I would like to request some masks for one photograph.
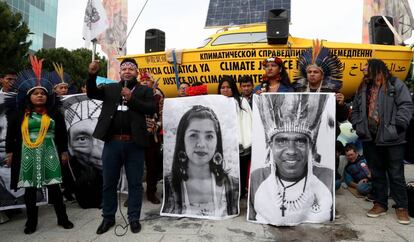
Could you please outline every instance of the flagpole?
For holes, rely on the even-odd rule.
[[[101,0],[88,0],[87,7],[86,5],[85,13],[83,31],[83,37],[86,41],[86,46],[89,46],[89,41],[91,41],[93,45],[92,48],[92,61],[96,60],[96,53],[97,37],[108,28],[108,21],[105,9],[102,5]]]
[[[97,42],[96,38],[91,41],[93,45],[92,48],[92,61],[95,61],[96,48],[96,44]]]

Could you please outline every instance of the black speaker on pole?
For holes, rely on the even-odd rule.
[[[395,43],[394,39],[394,35],[391,30],[386,23],[382,16],[372,16],[369,23],[369,29],[370,43],[373,44],[394,45]],[[393,25],[393,18],[388,16],[386,16],[387,20]]]
[[[268,12],[268,16],[266,25],[267,31],[267,35],[268,43],[271,44],[286,44],[288,39],[289,33],[289,22],[288,11],[285,9],[273,9]]]
[[[145,33],[145,53],[156,52],[165,50],[165,32],[162,31],[158,29],[147,29]]]

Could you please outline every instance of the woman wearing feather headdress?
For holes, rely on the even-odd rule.
[[[73,225],[68,218],[59,185],[62,181],[61,170],[61,163],[64,164],[68,161],[67,146],[67,135],[63,115],[59,112],[56,101],[56,97],[53,91],[53,87],[49,80],[49,73],[42,73],[42,61],[33,56],[29,56],[32,66],[32,70],[23,71],[19,73],[16,83],[17,93],[6,100],[9,109],[18,111],[8,113],[8,126],[6,140],[6,151],[8,158],[8,165],[11,166],[11,189],[25,188],[25,202],[27,210],[27,220],[24,232],[30,234],[36,231],[38,214],[38,208],[36,205],[36,190],[44,186],[48,187],[49,201],[53,205],[57,216],[57,224],[67,229],[72,229]]]

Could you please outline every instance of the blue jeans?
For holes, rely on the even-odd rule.
[[[335,179],[335,190],[338,190],[340,188],[342,180],[341,182],[341,179],[337,179],[336,181]]]
[[[403,162],[405,144],[389,146],[376,146],[374,142],[363,142],[363,147],[364,155],[367,159],[368,165],[371,171],[372,181],[372,189],[375,202],[378,203],[386,209],[388,208],[388,188],[387,175],[388,175],[391,193],[392,198],[396,201],[396,208],[408,208],[408,198],[407,196]]]
[[[125,167],[126,175],[128,183],[128,218],[129,222],[140,220],[140,215],[142,203],[142,193],[143,189],[142,184],[142,179],[144,167],[144,150],[131,141],[121,141],[113,140],[105,142],[102,155],[103,169],[103,216],[105,220],[115,221],[115,216],[118,204],[117,197],[117,188],[120,176],[120,171],[123,164]]]
[[[364,196],[369,194],[372,190],[372,182],[369,182],[365,183],[359,183],[357,186],[356,190],[362,195],[364,195]]]
[[[354,181],[353,177],[346,171],[344,171],[344,177],[345,183],[349,186],[351,186],[352,183],[357,183],[357,185],[356,189],[360,194],[365,196],[366,195],[370,194],[372,190],[372,183],[373,182],[369,181],[366,183],[361,183]]]

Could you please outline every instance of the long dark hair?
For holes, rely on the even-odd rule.
[[[227,82],[229,85],[232,92],[233,97],[237,102],[240,108],[242,109],[242,101],[240,93],[238,89],[235,81],[232,76],[226,75],[222,75],[224,76],[220,79],[218,87],[218,94],[221,94],[221,88],[224,82]]]
[[[364,75],[364,80],[360,85],[358,89],[359,89],[365,84],[368,86],[372,86],[375,82],[377,75],[382,74],[384,77],[384,84],[386,83],[385,82],[391,79],[392,75],[386,65],[382,60],[373,58],[368,60],[368,73],[365,77]]]
[[[51,115],[53,116],[58,110],[61,102],[57,100],[59,99],[53,91],[51,94],[46,91],[43,89],[42,89],[44,92],[46,96],[45,110],[46,112],[49,116]],[[24,102],[24,111],[29,111],[31,114],[34,110],[34,107],[31,101],[30,97],[36,89],[32,89],[26,96]]]
[[[210,171],[214,174],[218,186],[222,186],[227,175],[223,168],[223,151],[222,138],[220,126],[218,119],[216,115],[213,110],[207,107],[199,105],[195,105],[189,110],[184,114],[180,120],[177,131],[175,148],[173,157],[172,172],[172,181],[174,189],[181,196],[181,181],[188,181],[187,167],[188,169],[188,158],[185,152],[185,144],[184,139],[185,133],[190,123],[194,119],[209,119],[213,121],[217,137],[217,143],[216,147],[215,154],[209,162]]]
[[[369,78],[374,79],[379,74],[383,74],[385,79],[386,80],[387,80],[392,76],[389,70],[386,65],[382,60],[378,59],[369,59],[368,62],[368,72]]]
[[[280,83],[281,83],[286,86],[290,87],[291,86],[291,82],[289,76],[283,63],[280,58],[274,58],[277,59],[281,60],[279,61],[274,61],[278,66],[280,70],[280,74],[279,72],[280,78]],[[261,84],[261,87],[265,86],[267,92],[269,89],[269,81],[266,75],[263,75],[263,80]],[[261,64],[264,66],[269,62],[265,61]]]

